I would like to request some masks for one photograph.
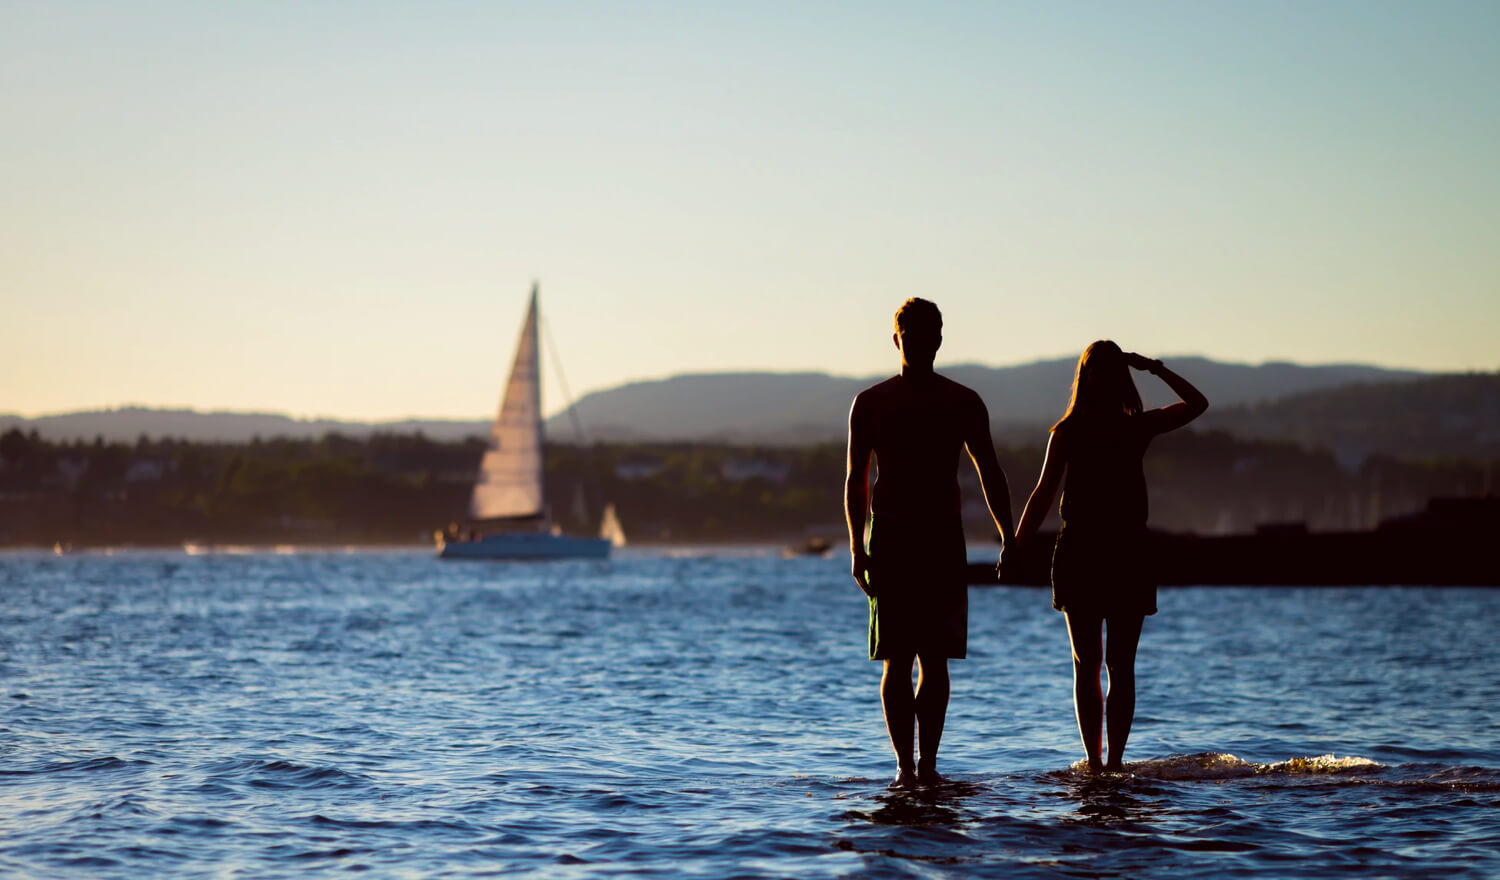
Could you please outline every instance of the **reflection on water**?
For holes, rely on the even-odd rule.
[[[875,824],[917,826],[955,826],[973,820],[974,816],[963,811],[963,801],[980,793],[982,787],[974,783],[950,779],[939,785],[906,790],[892,790],[873,799],[880,805],[870,813],[851,811],[850,816],[865,819]]]
[[[838,814],[845,824],[832,846],[864,858],[864,876],[909,876],[906,866],[953,866],[953,876],[1283,876],[1281,862],[1298,859],[1300,876],[1345,873],[1351,864],[1389,876],[1422,877],[1439,849],[1454,856],[1447,875],[1490,876],[1477,868],[1496,862],[1483,841],[1500,829],[1500,772],[1481,768],[1449,768],[1437,773],[1422,765],[1382,765],[1362,758],[1304,757],[1252,766],[1248,774],[1224,775],[1224,766],[1241,763],[1231,755],[1210,752],[1139,761],[1122,773],[1092,775],[1076,768],[1038,773],[986,774],[936,789],[901,792],[878,791],[875,780],[847,780],[850,789],[836,797],[859,804]],[[1238,856],[1234,863],[1213,861],[1224,853]],[[1386,845],[1391,839],[1409,842],[1398,851]]]
[[[1166,792],[1149,781],[1126,774],[1101,774],[1097,777],[1072,780],[1066,783],[1068,796],[1077,801],[1076,814],[1079,821],[1103,825],[1122,823],[1142,823],[1158,817],[1162,811],[1158,804]]]

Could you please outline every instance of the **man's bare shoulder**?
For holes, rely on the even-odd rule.
[[[865,388],[856,394],[854,401],[856,407],[864,405],[878,405],[881,401],[890,397],[897,387],[899,376],[894,376],[888,379]]]
[[[942,393],[950,399],[953,404],[961,406],[983,406],[982,398],[971,388],[938,373],[936,377],[940,382]]]

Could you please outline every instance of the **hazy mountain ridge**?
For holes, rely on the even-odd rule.
[[[1361,365],[1231,364],[1198,357],[1172,357],[1169,363],[1205,391],[1214,405],[1201,424],[1252,437],[1286,438],[1360,455],[1374,450],[1400,454],[1450,454],[1489,447],[1500,408],[1492,386],[1500,383],[1500,374],[1435,375]],[[725,373],[684,375],[631,383],[585,395],[576,405],[586,440],[641,441],[713,441],[786,445],[843,440],[849,403],[857,392],[886,376],[856,378],[817,373]],[[204,412],[127,407],[113,410],[69,413],[30,419],[0,415],[0,432],[16,426],[55,439],[104,437],[114,441],[133,441],[141,435],[207,442],[242,442],[254,437],[314,438],[333,432],[359,438],[375,433],[423,433],[435,439],[448,440],[486,434],[489,420],[403,420],[380,422],[295,418],[271,413]],[[946,366],[940,372],[975,389],[986,401],[998,436],[1015,443],[1035,438],[1065,409],[1075,361],[1068,357],[999,368],[971,365]],[[1141,374],[1136,378],[1148,406],[1167,402],[1171,395],[1159,381]],[[569,442],[576,437],[570,414],[564,411],[548,421],[548,435]],[[1424,427],[1397,428],[1392,424],[1415,412],[1426,413]],[[1433,444],[1434,425],[1442,426],[1443,442]],[[1465,446],[1465,430],[1480,439]],[[1375,445],[1359,441],[1382,437]]]
[[[336,433],[361,437],[376,433],[410,433],[421,431],[436,439],[457,439],[487,433],[489,421],[433,420],[411,419],[382,422],[367,422],[330,419],[297,419],[281,414],[269,413],[160,409],[133,406],[114,409],[81,411],[27,419],[12,415],[0,415],[0,432],[16,426],[24,430],[36,429],[41,436],[54,440],[87,439],[102,435],[106,441],[135,441],[142,433],[152,438],[170,437],[198,442],[243,442],[258,436],[262,438],[285,437],[305,439]]]
[[[1330,448],[1344,464],[1354,464],[1372,454],[1381,453],[1410,458],[1461,458],[1479,460],[1500,460],[1500,372],[1439,375],[1400,382],[1367,383],[1308,392],[1262,403],[1211,409],[1199,422],[1203,427],[1224,430],[1241,438],[1289,441],[1307,447]]]
[[[590,439],[631,440],[707,439],[776,444],[839,440],[844,436],[849,405],[855,393],[887,376],[852,378],[816,373],[692,374],[634,383],[586,395],[575,404]],[[1217,407],[1262,403],[1283,397],[1363,383],[1413,380],[1429,374],[1360,365],[1231,364],[1198,357],[1170,358],[1173,367],[1201,387]],[[1066,406],[1076,360],[1068,357],[1000,368],[956,364],[939,372],[973,388],[985,401],[997,431],[1032,430],[1058,419]],[[1174,399],[1160,382],[1146,375],[1137,378],[1148,406]],[[560,415],[549,424],[561,437],[571,436]]]

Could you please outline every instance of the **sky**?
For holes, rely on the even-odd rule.
[[[30,415],[133,404],[368,419],[486,416],[495,410],[533,279],[556,355],[545,358],[547,411],[564,405],[558,362],[573,395],[685,372],[814,370],[861,377],[895,370],[890,316],[907,296],[932,298],[946,315],[940,363],[1010,364],[1074,354],[1099,337],[1151,355],[1200,354],[1228,361],[1357,362],[1440,371],[1500,370],[1500,5],[1492,2],[782,3],[0,2],[0,411]]]

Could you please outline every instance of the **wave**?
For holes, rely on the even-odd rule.
[[[329,765],[302,764],[284,760],[263,758],[237,758],[218,761],[205,767],[207,784],[244,783],[257,788],[281,789],[365,786],[370,783],[366,777]]]
[[[25,776],[49,774],[110,771],[124,768],[149,766],[152,762],[143,760],[122,758],[114,756],[103,756],[83,759],[44,761],[29,765],[24,764],[0,769],[0,776]]]
[[[1388,765],[1365,757],[1328,754],[1296,757],[1269,763],[1249,762],[1229,753],[1203,752],[1126,762],[1122,772],[1089,774],[1082,759],[1056,775],[1069,781],[1087,780],[1136,779],[1189,782],[1246,779],[1295,782],[1338,782],[1483,791],[1500,791],[1500,770],[1481,767],[1462,767],[1433,764],[1406,764]]]
[[[1367,758],[1355,756],[1340,757],[1332,754],[1308,757],[1295,757],[1272,763],[1252,763],[1227,753],[1206,752],[1194,754],[1177,755],[1126,763],[1124,773],[1138,777],[1176,781],[1199,780],[1217,780],[1261,776],[1320,775],[1381,770],[1385,765]],[[1069,770],[1082,770],[1084,762],[1080,761]]]

